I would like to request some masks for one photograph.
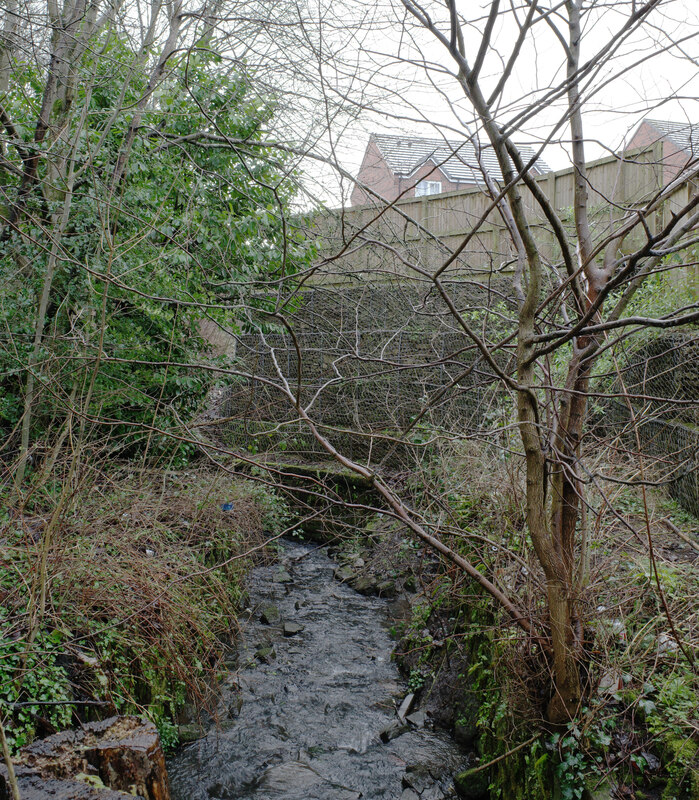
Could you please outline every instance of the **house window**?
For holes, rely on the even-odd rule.
[[[415,196],[417,197],[438,194],[442,192],[442,183],[439,181],[431,181],[423,180],[417,183],[415,191]]]

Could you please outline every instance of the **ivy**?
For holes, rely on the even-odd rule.
[[[84,114],[84,124],[77,142],[76,164],[80,164],[67,227],[58,241],[59,255],[44,328],[45,336],[36,376],[38,388],[33,415],[32,441],[40,439],[65,418],[70,405],[87,415],[81,425],[87,433],[106,438],[112,453],[129,456],[147,450],[153,457],[173,450],[172,434],[182,434],[182,422],[193,416],[211,386],[229,379],[196,366],[230,368],[230,360],[214,353],[202,335],[203,321],[232,330],[255,324],[245,309],[271,309],[264,287],[269,277],[292,274],[313,255],[288,211],[296,188],[287,157],[261,144],[276,113],[274,98],[257,95],[247,77],[232,70],[215,51],[186,53],[169,64],[169,72],[144,111],[120,186],[112,187],[112,176],[125,146],[134,107],[147,89],[148,79],[130,42],[108,30],[98,35],[78,66],[82,80],[66,123],[68,135]],[[33,345],[37,308],[47,268],[48,248],[65,201],[59,189],[49,191],[51,164],[41,158],[38,183],[28,198],[16,230],[0,243],[0,280],[6,288],[0,307],[0,434],[11,435],[23,413],[22,399]],[[28,146],[44,86],[39,70],[28,65],[15,79],[5,105]],[[12,201],[20,190],[19,180],[10,172],[4,196]],[[195,450],[192,442],[175,444],[180,464]]]

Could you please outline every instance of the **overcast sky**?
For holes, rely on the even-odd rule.
[[[316,149],[334,157],[347,171],[356,174],[370,132],[390,132],[455,138],[475,130],[473,112],[453,74],[455,65],[443,48],[406,13],[400,0],[367,3],[355,0],[343,2],[307,3],[301,15],[304,31],[297,43],[297,55],[306,50],[293,69],[300,86],[307,77],[306,114],[288,116],[290,128],[308,133],[314,120],[317,139]],[[699,123],[699,4],[694,0],[663,0],[644,26],[617,47],[611,60],[595,60],[595,70],[583,85],[588,158],[594,158],[619,149],[643,116]],[[496,113],[500,123],[514,119],[565,77],[565,59],[561,45],[543,22],[526,41]],[[584,20],[582,60],[593,59],[628,17],[632,2],[594,2]],[[498,82],[518,31],[510,12],[498,20],[481,74],[482,85],[489,91]],[[565,97],[544,105],[519,127],[514,140],[536,143],[546,139],[565,112]],[[467,55],[473,64],[490,2],[459,2],[468,23],[464,28]],[[352,186],[333,177],[328,169],[306,164],[307,174],[320,182],[311,189],[320,199],[336,204],[341,187],[346,194]],[[555,170],[568,166],[568,128],[564,125],[545,148],[544,157]],[[444,3],[424,3],[438,21]],[[540,7],[552,8],[551,0],[545,0]],[[553,20],[562,28],[562,16]],[[330,136],[321,132],[327,126]]]

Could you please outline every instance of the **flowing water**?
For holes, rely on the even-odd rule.
[[[399,727],[396,709],[408,691],[390,658],[393,644],[387,630],[387,601],[361,595],[333,579],[333,563],[324,551],[311,544],[286,542],[279,563],[252,570],[250,597],[251,612],[239,651],[239,666],[225,684],[220,713],[227,721],[212,726],[205,737],[181,749],[168,763],[173,800],[207,800],[214,798],[309,800],[417,800],[437,800],[454,797],[451,777],[463,764],[466,756],[446,734],[410,724]],[[390,725],[406,731],[384,743],[379,734]]]

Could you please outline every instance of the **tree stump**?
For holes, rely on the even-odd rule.
[[[16,762],[16,771],[22,800],[38,800],[49,797],[58,800],[115,800],[126,797],[139,797],[143,800],[170,800],[165,762],[157,731],[154,725],[134,717],[112,717],[103,721],[86,724],[81,730],[64,731],[22,748]],[[11,800],[11,792],[4,766],[0,771],[0,800]]]

